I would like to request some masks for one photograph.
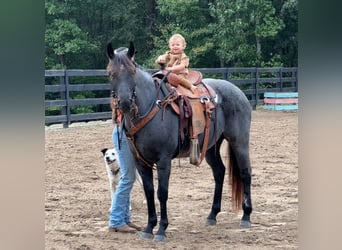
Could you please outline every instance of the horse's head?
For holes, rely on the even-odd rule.
[[[113,50],[111,43],[107,44],[107,55],[109,59],[109,62],[107,66],[107,71],[111,81],[112,96],[117,99],[119,107],[123,114],[131,112],[134,108],[135,103],[136,71],[136,65],[134,61],[135,50],[132,42],[131,41],[129,48],[121,47]]]

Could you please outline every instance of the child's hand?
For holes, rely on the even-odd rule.
[[[164,56],[159,56],[157,59],[157,63],[160,64],[164,64],[166,61]]]

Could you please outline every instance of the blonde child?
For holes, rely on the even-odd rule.
[[[171,72],[179,76],[178,80],[181,85],[189,89],[194,93],[197,93],[197,88],[189,81],[185,78],[188,74],[189,59],[187,55],[183,52],[186,47],[186,43],[185,39],[182,35],[178,34],[174,34],[169,38],[168,46],[170,50],[164,54],[159,56],[155,62],[158,64],[166,64],[166,70]]]

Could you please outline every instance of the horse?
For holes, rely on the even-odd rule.
[[[147,202],[148,219],[146,226],[139,237],[151,239],[156,242],[166,242],[166,230],[169,225],[167,208],[169,181],[172,159],[186,156],[189,152],[189,138],[185,138],[183,143],[179,139],[179,116],[168,104],[164,109],[160,108],[160,102],[168,96],[161,90],[161,86],[156,85],[151,74],[135,62],[135,48],[132,41],[128,47],[121,47],[114,50],[109,41],[106,54],[109,60],[107,67],[107,72],[110,80],[112,97],[116,99],[117,107],[123,116],[123,126],[125,133],[129,135],[131,130],[136,129],[134,135],[129,137],[133,145],[137,162],[137,168],[141,175],[143,182],[143,187]],[[245,94],[236,86],[228,81],[219,79],[205,78],[202,82],[211,87],[216,93],[214,118],[210,125],[210,131],[205,160],[211,168],[215,182],[215,187],[211,209],[205,223],[208,226],[217,224],[216,216],[221,210],[221,203],[223,186],[226,168],[219,151],[223,141],[227,141],[229,172],[229,182],[232,194],[232,207],[236,211],[242,208],[243,212],[239,227],[247,228],[251,226],[250,216],[252,212],[251,191],[251,166],[249,152],[249,144],[251,117],[251,106]],[[160,206],[160,218],[159,227],[154,235],[153,231],[158,221],[155,202],[155,193],[153,181],[153,175],[156,170],[158,178],[158,184],[157,195]],[[203,134],[199,138],[199,146],[203,147]],[[138,130],[136,124],[145,119],[144,123]],[[163,80],[160,84],[165,84]]]

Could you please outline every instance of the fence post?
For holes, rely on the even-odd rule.
[[[283,85],[283,81],[282,76],[283,75],[282,68],[279,69],[280,84],[280,92],[282,92]]]
[[[60,76],[60,84],[63,85],[64,85],[64,91],[61,92],[61,99],[66,101],[66,106],[63,106],[61,109],[61,115],[66,115],[67,119],[67,121],[65,122],[63,122],[63,128],[68,128],[70,124],[70,115],[69,96],[69,78],[66,70],[63,70],[63,76]]]
[[[294,76],[296,80],[295,81],[295,88],[297,93],[298,91],[298,69],[296,68],[297,69],[293,69],[292,72],[291,76],[293,77]]]
[[[63,71],[65,72],[64,77],[65,75],[65,91],[66,109],[67,121],[67,125],[63,124],[63,128],[64,126],[68,127],[71,123],[70,106],[70,100],[69,83],[69,77],[68,70]]]
[[[228,81],[229,75],[229,68],[225,68],[224,71],[223,79]]]
[[[258,68],[255,68],[254,73],[252,70],[252,76],[255,80],[252,84],[253,93],[255,93],[252,96],[252,109],[255,110],[256,110],[256,108],[258,101],[259,97],[258,99],[258,81],[259,75]]]
[[[63,76],[58,77],[60,78],[60,84],[64,86],[64,91],[61,91],[60,96],[61,94],[61,99],[63,100],[67,100],[66,83],[66,73],[64,69],[63,72]],[[66,102],[66,106],[61,107],[61,115],[67,115],[68,111],[68,105]],[[67,122],[63,122],[63,128],[67,128],[68,127],[68,123]]]

